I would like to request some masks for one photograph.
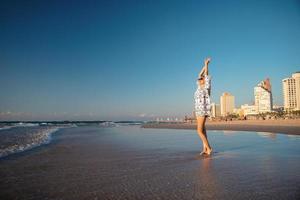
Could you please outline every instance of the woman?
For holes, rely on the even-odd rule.
[[[206,131],[205,125],[206,119],[210,114],[211,105],[210,98],[211,82],[211,78],[208,73],[208,65],[210,61],[210,58],[207,58],[201,71],[199,74],[197,82],[198,87],[194,94],[195,102],[195,112],[197,120],[197,131],[203,143],[203,149],[200,155],[207,154],[205,155],[209,155],[212,153],[212,149],[208,141]]]

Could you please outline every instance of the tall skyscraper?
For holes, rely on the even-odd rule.
[[[226,92],[225,93],[224,92],[220,98],[221,114],[223,116],[227,116],[229,114],[233,113],[233,111],[235,107],[235,101],[234,96],[233,96],[230,94]]]
[[[255,105],[258,113],[271,112],[272,110],[273,104],[272,95],[271,86],[269,78],[267,78],[267,79],[260,82],[254,89]]]
[[[295,72],[297,73],[292,74],[292,77],[286,78],[282,80],[283,89],[284,105],[284,110],[288,111],[299,110],[300,110],[300,72]]]

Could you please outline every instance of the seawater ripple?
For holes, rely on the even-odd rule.
[[[51,140],[51,134],[57,131],[62,127],[52,126],[34,126],[32,127],[15,127],[8,129],[0,130],[0,158],[2,158],[12,154],[25,151],[41,145],[49,143]]]

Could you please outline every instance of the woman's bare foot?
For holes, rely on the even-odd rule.
[[[201,155],[206,154],[207,150],[207,147],[203,147],[203,149],[201,153],[199,154]]]
[[[213,150],[212,148],[207,148],[205,152],[205,154],[210,155],[212,154]]]

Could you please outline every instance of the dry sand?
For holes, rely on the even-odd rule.
[[[296,135],[300,135],[300,120],[242,120],[240,121],[222,121],[218,122],[214,121],[207,121],[206,126],[207,130],[221,130],[242,131],[246,131],[265,132],[278,133]],[[158,128],[179,129],[196,129],[197,125],[194,123],[151,123],[147,124],[143,124],[143,128]]]

